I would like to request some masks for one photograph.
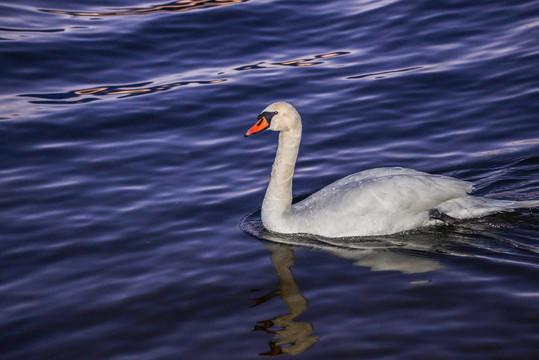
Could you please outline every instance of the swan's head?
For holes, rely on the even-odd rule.
[[[270,105],[259,114],[257,118],[257,122],[245,133],[246,137],[260,132],[266,129],[269,129],[275,131],[284,131],[297,129],[301,130],[301,119],[299,114],[295,108],[291,104],[284,102],[277,102]]]

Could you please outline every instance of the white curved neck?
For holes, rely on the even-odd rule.
[[[280,132],[279,138],[279,142],[274,163],[272,168],[271,177],[263,202],[261,212],[262,221],[267,229],[274,230],[278,227],[281,228],[285,220],[283,216],[290,211],[292,200],[292,183],[296,160],[301,139],[301,124],[298,127]]]

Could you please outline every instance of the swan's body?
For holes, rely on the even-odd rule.
[[[279,144],[268,187],[262,204],[261,215],[264,226],[271,231],[281,233],[303,233],[331,237],[386,235],[434,224],[441,220],[432,217],[432,210],[449,218],[460,219],[479,217],[501,211],[517,208],[539,206],[539,201],[510,201],[489,199],[468,195],[472,188],[472,183],[444,176],[434,175],[405,168],[380,168],[362,171],[345,177],[329,185],[296,204],[292,204],[292,180],[301,137],[301,118],[293,106],[283,102],[277,102],[267,107],[258,117],[258,122],[244,135],[248,136],[266,129],[280,131]]]

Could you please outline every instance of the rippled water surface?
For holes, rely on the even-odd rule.
[[[539,199],[539,3],[535,1],[279,1],[263,0],[183,1],[97,0],[78,2],[27,0],[0,4],[0,222],[0,342],[1,359],[251,359],[267,355],[291,354],[304,359],[534,359],[539,356],[539,208],[499,214],[453,226],[443,226],[378,238],[327,240],[270,234],[261,227],[259,212],[278,139],[273,132],[246,139],[242,136],[268,104],[281,99],[295,104],[303,118],[303,137],[294,183],[295,196],[304,196],[345,175],[372,167],[403,166],[474,182],[476,194],[505,199]]]

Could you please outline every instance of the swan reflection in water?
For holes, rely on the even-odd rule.
[[[253,307],[263,304],[278,295],[290,312],[268,320],[257,321],[253,331],[261,331],[274,335],[269,344],[271,350],[258,354],[261,355],[272,356],[284,354],[297,355],[307,350],[314,344],[319,341],[320,337],[315,335],[313,325],[308,322],[294,320],[308,309],[308,300],[304,297],[295,280],[291,268],[294,264],[294,248],[290,245],[268,242],[262,243],[270,253],[270,259],[275,268],[279,281],[279,289],[271,292],[259,298],[253,299],[254,303]],[[374,271],[397,270],[407,273],[419,273],[437,270],[443,267],[434,260],[413,257],[382,250],[365,252],[341,249],[333,252],[334,255],[353,261],[355,265],[368,266]]]
[[[263,304],[274,297],[279,296],[290,312],[268,320],[257,321],[253,331],[261,331],[275,336],[269,341],[270,350],[259,355],[272,356],[286,354],[295,355],[303,352],[319,341],[320,337],[315,335],[313,325],[308,322],[294,320],[308,309],[308,302],[299,289],[291,269],[294,264],[294,245],[304,247],[312,247],[351,261],[355,265],[368,267],[374,271],[382,271],[393,270],[405,273],[423,273],[438,270],[443,268],[440,263],[432,259],[413,256],[389,250],[380,240],[364,242],[361,248],[351,248],[345,246],[345,239],[341,239],[341,246],[330,244],[323,245],[315,239],[298,236],[285,236],[269,232],[262,227],[260,219],[256,220],[256,211],[254,217],[247,216],[242,222],[242,229],[261,240],[266,248],[270,253],[270,258],[279,279],[279,289],[271,292],[261,297],[253,299],[255,307]]]
[[[260,305],[277,295],[278,295],[288,308],[289,313],[274,318],[270,320],[259,321],[255,326],[254,331],[261,331],[275,335],[270,342],[270,350],[259,355],[276,355],[287,354],[294,355],[302,353],[319,340],[319,336],[312,335],[314,331],[312,324],[308,322],[296,321],[294,319],[307,310],[308,304],[308,300],[304,297],[296,283],[294,276],[291,269],[294,263],[294,255],[292,247],[284,245],[269,243],[264,243],[265,247],[269,250],[271,261],[275,268],[279,281],[279,290],[273,291],[262,297],[252,300],[256,303],[252,306]]]

